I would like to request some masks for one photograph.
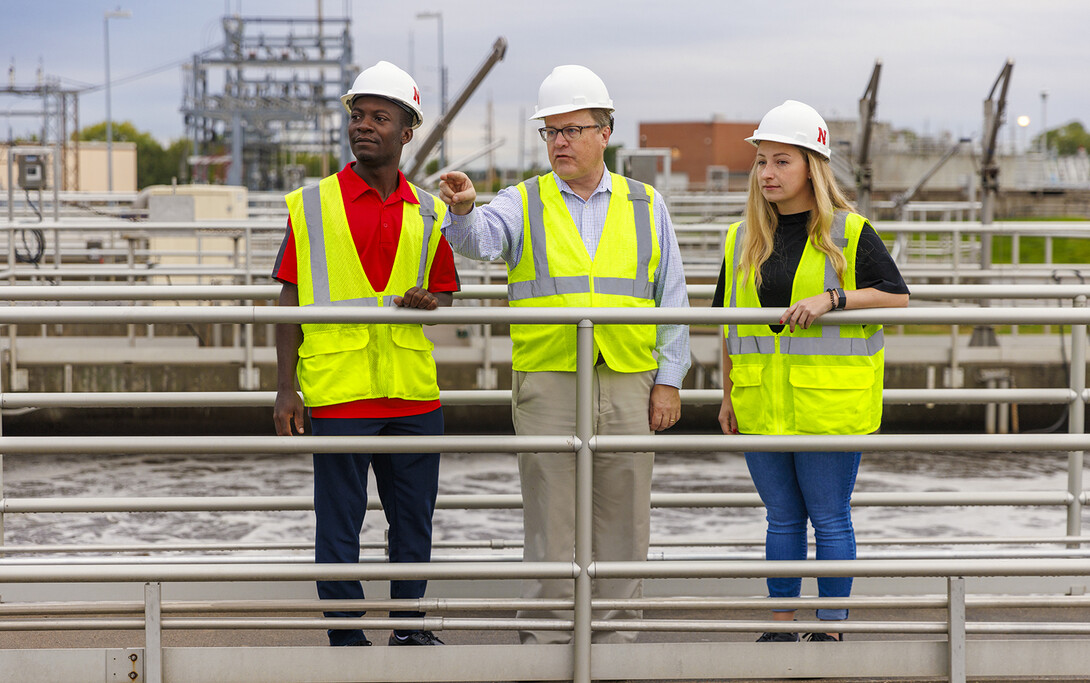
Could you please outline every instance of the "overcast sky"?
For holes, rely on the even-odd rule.
[[[853,118],[876,60],[883,61],[877,118],[922,133],[946,132],[980,139],[984,100],[1008,58],[1015,61],[1002,144],[1027,141],[1041,131],[1042,91],[1047,91],[1047,124],[1050,128],[1077,119],[1090,126],[1090,2],[1084,0],[927,0],[892,2],[869,0],[785,0],[756,3],[721,0],[615,0],[608,2],[493,0],[405,0],[398,2],[325,0],[324,15],[351,17],[355,64],[364,68],[383,58],[412,71],[423,92],[424,134],[437,112],[437,21],[416,19],[418,11],[442,11],[450,98],[458,93],[498,36],[507,37],[509,50],[453,126],[452,157],[462,156],[483,145],[486,103],[493,101],[496,136],[507,138],[499,162],[515,163],[519,130],[537,128],[519,121],[520,110],[530,116],[541,80],[558,64],[584,64],[603,77],[618,110],[614,141],[635,148],[639,121],[707,120],[716,115],[739,121],[754,121],[788,97],[810,103],[827,118]],[[316,16],[318,0],[184,0],[121,0],[131,19],[110,19],[113,120],[131,122],[165,142],[183,136],[181,65],[197,52],[223,43],[222,16]],[[0,41],[17,85],[33,85],[39,67],[68,87],[98,87],[80,98],[80,124],[85,127],[105,119],[103,14],[119,4],[84,0],[5,1]],[[0,96],[0,133],[20,135],[40,131],[40,123],[13,113],[36,103]],[[542,142],[527,136],[525,144],[543,160]],[[1020,114],[1031,119],[1026,129],[1013,127]],[[170,68],[135,80],[129,78],[161,66]]]

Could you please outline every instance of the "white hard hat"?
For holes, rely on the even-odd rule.
[[[391,100],[410,112],[413,116],[412,128],[418,128],[422,123],[423,119],[420,103],[419,90],[413,78],[403,70],[385,60],[378,63],[360,73],[355,80],[350,90],[342,96],[341,100],[347,111],[351,112],[352,101],[358,96],[365,95],[379,96]]]
[[[599,108],[614,112],[613,102],[610,98],[604,82],[592,71],[586,67],[575,65],[556,66],[542,83],[539,89],[538,101],[533,115],[530,120],[539,120],[553,115],[591,108]]]
[[[828,128],[824,120],[816,110],[808,105],[794,100],[787,100],[783,104],[772,109],[763,118],[751,137],[745,139],[756,147],[761,140],[790,144],[813,150],[828,160],[831,154],[828,138]]]

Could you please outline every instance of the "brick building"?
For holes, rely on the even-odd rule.
[[[755,156],[755,148],[744,140],[758,127],[758,122],[730,122],[714,119],[710,121],[639,123],[640,148],[667,148],[672,150],[671,163],[673,176],[686,176],[689,190],[744,190],[747,176]]]

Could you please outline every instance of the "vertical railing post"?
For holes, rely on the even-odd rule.
[[[161,582],[150,582],[145,584],[144,590],[145,604],[145,653],[144,670],[146,683],[163,683],[163,668],[161,606]]]
[[[134,274],[135,268],[135,255],[137,236],[134,234],[127,237],[127,246],[126,263],[129,274],[126,280],[127,284],[131,287],[135,282]],[[135,324],[129,323],[127,329],[128,342],[130,347],[135,346]]]
[[[1075,398],[1069,406],[1069,434],[1083,434],[1085,430],[1085,412],[1086,404],[1084,393],[1086,386],[1086,360],[1087,328],[1086,324],[1073,324],[1071,330],[1071,347],[1070,386],[1075,393]],[[1081,536],[1081,525],[1084,451],[1073,451],[1069,453],[1068,472],[1068,490],[1070,501],[1067,511],[1067,536]],[[1074,300],[1074,306],[1078,308],[1086,308],[1087,298],[1084,294]]]
[[[589,683],[591,679],[591,578],[588,571],[592,556],[592,487],[593,465],[590,441],[592,435],[593,415],[592,385],[594,364],[593,351],[593,323],[587,319],[578,323],[577,340],[576,437],[580,440],[576,457],[575,560],[579,572],[575,580],[574,607],[573,656],[574,663],[573,683]]]
[[[5,531],[5,519],[4,515],[5,507],[4,468],[3,455],[4,453],[0,452],[0,549],[4,547]],[[0,377],[0,399],[3,399],[3,384],[2,377]],[[0,436],[3,436],[2,413],[0,410]],[[0,557],[4,556],[2,550],[0,550]],[[0,400],[1,405],[3,400]]]
[[[244,379],[240,384],[240,388],[244,390],[256,390],[260,388],[254,361],[254,325],[246,322],[243,326],[244,348],[244,364],[243,373]],[[252,263],[250,259],[252,235],[251,228],[247,225],[245,232],[245,243],[243,253],[243,265],[244,269],[243,284],[248,286],[254,284],[251,269]],[[253,306],[254,300],[242,300],[239,304]],[[236,255],[238,252],[238,242],[236,237]]]
[[[950,683],[965,683],[967,674],[966,669],[966,632],[965,581],[964,577],[948,577],[948,671]]]

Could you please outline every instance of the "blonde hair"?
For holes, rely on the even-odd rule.
[[[804,156],[810,172],[810,180],[815,200],[815,209],[811,211],[807,225],[809,240],[815,247],[829,258],[837,274],[839,283],[843,285],[847,263],[842,251],[831,239],[831,226],[835,210],[856,211],[840,189],[827,159],[809,149],[796,147]],[[773,235],[778,226],[779,216],[777,208],[762,195],[755,161],[750,173],[748,193],[744,217],[745,227],[739,259],[739,268],[735,276],[746,275],[752,270],[755,276],[755,284],[759,288],[762,282],[761,268],[771,255],[773,247]],[[749,279],[743,277],[743,284]]]

